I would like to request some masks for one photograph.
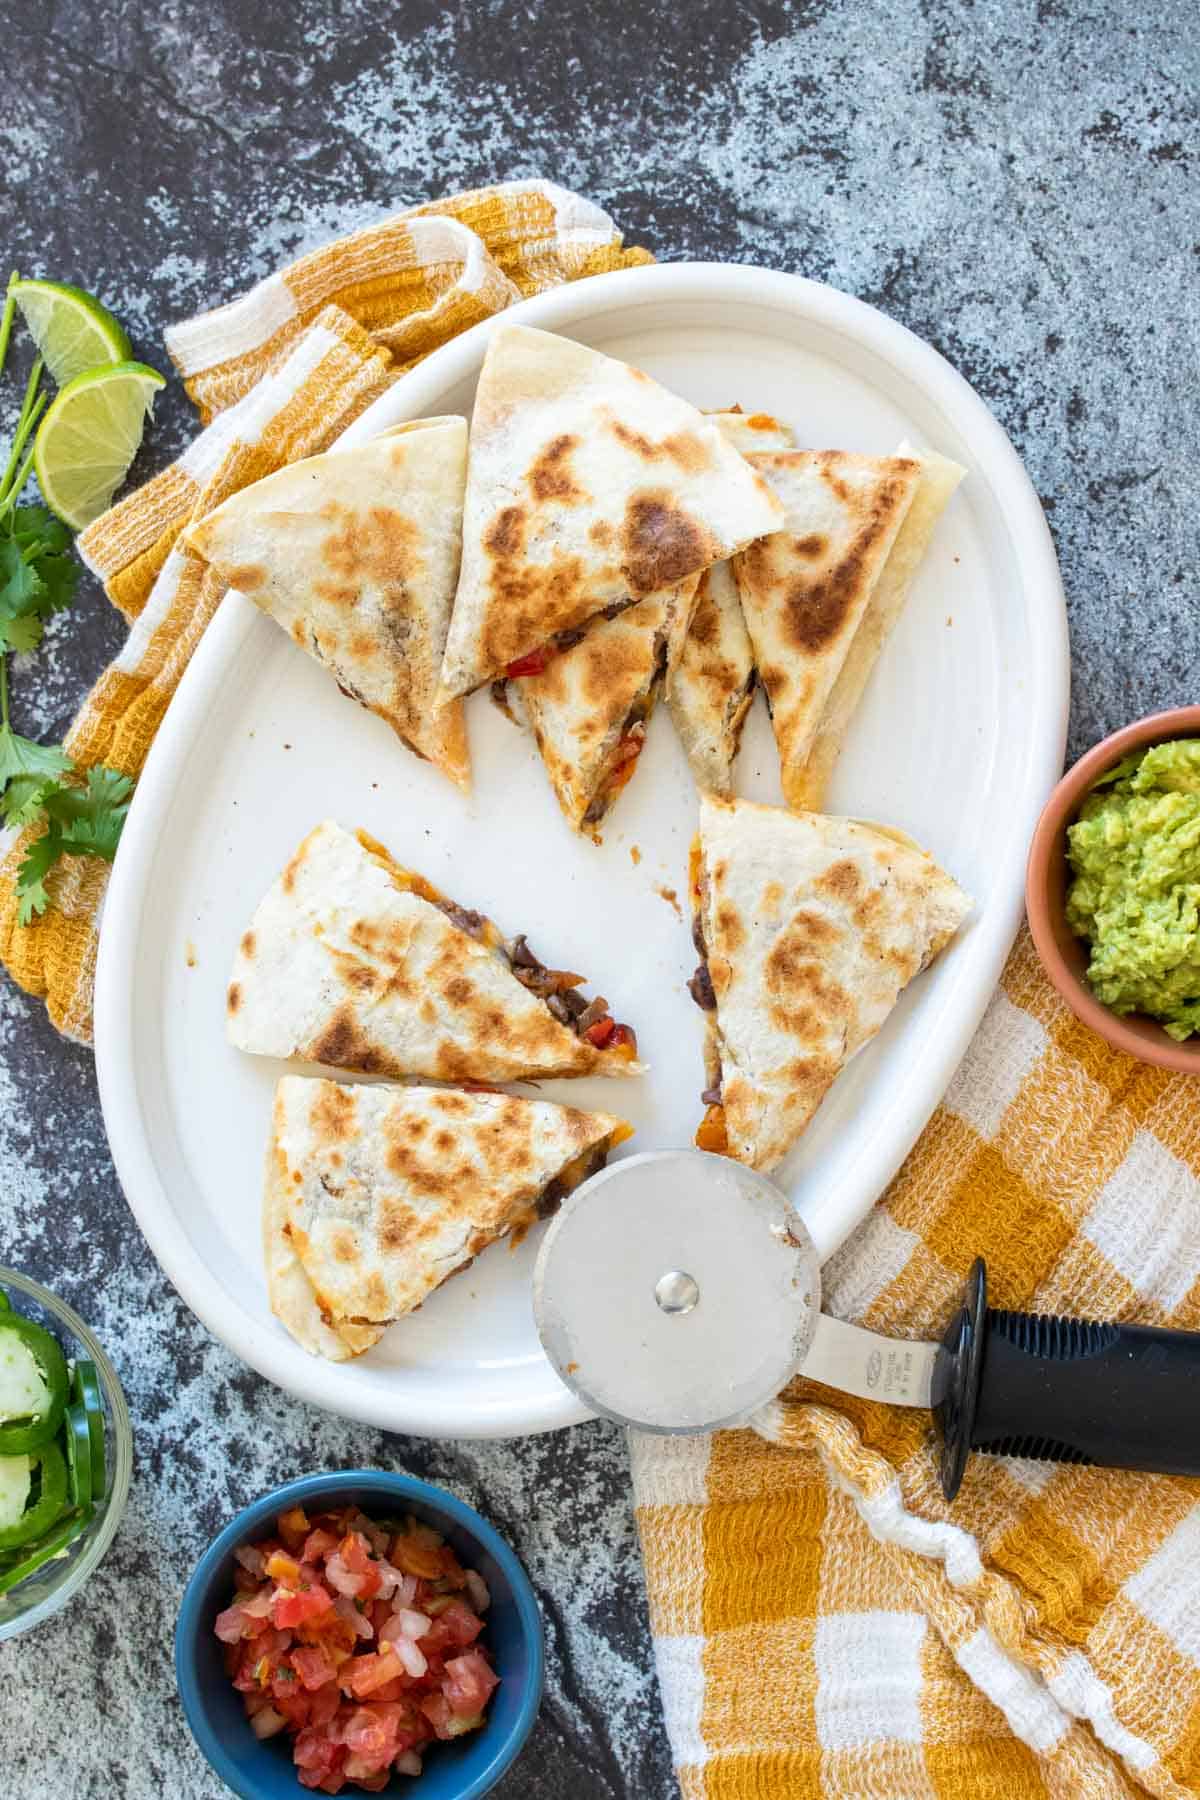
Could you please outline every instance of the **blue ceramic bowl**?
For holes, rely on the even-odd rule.
[[[302,1478],[277,1488],[243,1510],[215,1539],[196,1567],[185,1591],[176,1631],[176,1675],[185,1714],[199,1746],[220,1778],[243,1800],[299,1800],[303,1794],[286,1735],[260,1743],[253,1737],[240,1696],[223,1670],[222,1647],[212,1631],[215,1618],[233,1596],[235,1549],[267,1534],[276,1515],[297,1504],[312,1512],[356,1504],[369,1518],[411,1514],[445,1537],[461,1561],[481,1574],[492,1594],[485,1635],[501,1683],[492,1696],[485,1727],[460,1739],[431,1746],[420,1778],[396,1776],[386,1792],[411,1795],[411,1800],[474,1800],[490,1791],[517,1757],[532,1727],[542,1696],[544,1661],[541,1615],[530,1581],[512,1551],[478,1513],[445,1491],[400,1473],[362,1470]],[[361,1791],[348,1783],[347,1796]]]

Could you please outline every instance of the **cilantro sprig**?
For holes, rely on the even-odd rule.
[[[70,553],[72,533],[42,504],[18,504],[31,472],[34,451],[27,447],[49,396],[40,388],[45,365],[39,356],[31,369],[0,485],[0,820],[10,827],[46,827],[27,849],[17,875],[18,922],[26,926],[50,904],[45,879],[64,854],[114,858],[132,791],[132,780],[101,764],[81,772],[61,745],[39,743],[17,733],[10,723],[8,654],[33,652],[41,643],[46,621],[72,603],[81,569]],[[14,299],[10,290],[0,317],[0,373],[5,361],[13,323]]]

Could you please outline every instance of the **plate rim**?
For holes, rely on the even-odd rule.
[[[403,375],[339,437],[338,444],[358,443],[401,418],[420,416],[432,395],[467,377],[495,326],[516,320],[552,330],[598,315],[689,299],[709,306],[732,302],[796,316],[847,337],[883,360],[932,402],[966,419],[974,465],[982,469],[1003,512],[1024,595],[1041,594],[1043,634],[1027,667],[1033,727],[1013,816],[1022,819],[1021,852],[976,916],[974,930],[987,932],[986,981],[939,1042],[936,1065],[881,1153],[859,1157],[857,1180],[844,1184],[869,1197],[837,1218],[807,1218],[823,1262],[869,1212],[934,1112],[981,1021],[1020,923],[1027,844],[1046,795],[1061,773],[1069,708],[1070,659],[1065,597],[1057,558],[1041,504],[1016,450],[983,399],[935,347],[865,301],[803,276],[741,264],[682,262],[650,265],[586,278],[528,298],[476,324]],[[259,614],[241,594],[226,595],[191,658],[156,735],[135,791],[101,915],[95,984],[95,1058],[101,1107],[113,1162],[126,1201],[160,1267],[190,1310],[239,1359],[298,1399],[374,1427],[430,1437],[496,1438],[562,1428],[594,1416],[564,1387],[532,1404],[477,1403],[473,1410],[406,1395],[404,1419],[385,1415],[374,1390],[353,1383],[352,1366],[320,1362],[235,1305],[175,1219],[142,1119],[132,976],[141,920],[148,904],[159,821],[171,800],[212,690]]]

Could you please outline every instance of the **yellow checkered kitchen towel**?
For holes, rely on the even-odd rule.
[[[974,1456],[953,1508],[941,1498],[928,1413],[858,1401],[799,1380],[747,1430],[683,1439],[632,1437],[635,1492],[667,1723],[685,1800],[783,1800],[818,1794],[886,1800],[1200,1794],[1200,1481]],[[825,1269],[826,1309],[892,1335],[939,1337],[960,1298],[974,1254],[986,1256],[993,1304],[1200,1329],[1200,1083],[1124,1059],[1083,1028],[1052,993],[1023,934],[973,1045],[936,1114],[878,1207]]]
[[[77,540],[81,554],[132,626],[124,650],[95,685],[66,736],[66,748],[81,768],[100,761],[134,777],[139,773],[169,701],[223,593],[200,563],[174,549],[182,529],[234,491],[290,461],[322,451],[400,375],[450,338],[523,297],[581,277],[653,261],[644,249],[627,249],[606,212],[551,182],[508,182],[411,209],[309,253],[235,301],[168,331],[166,344],[207,427],[178,460],[99,519]],[[20,986],[45,999],[53,1022],[71,1037],[90,1042],[98,915],[107,883],[106,864],[69,858],[51,880],[52,907],[26,929],[18,925],[14,880],[32,833],[0,833],[0,957]]]
[[[800,1383],[750,1430],[691,1440],[635,1439],[633,1468],[663,1696],[684,1795],[772,1800],[815,1793],[855,1796],[1194,1794],[1200,1790],[1200,1521],[1189,1482],[975,1459],[952,1513],[941,1501],[922,1416],[848,1400]],[[520,181],[415,209],[310,254],[232,303],[170,332],[167,343],[207,426],[181,459],[94,524],[79,546],[132,626],[126,648],[90,694],[66,741],[73,756],[137,773],[189,657],[221,597],[199,563],[174,549],[182,526],[246,482],[325,446],[408,367],[465,327],[544,286],[651,259],[623,242],[605,213],[550,183]],[[976,1251],[987,1256],[996,1302],[1200,1325],[1200,1127],[1189,1083],[1123,1061],[1077,1026],[1052,995],[1023,939],[966,1063],[882,1205],[827,1269],[827,1305],[886,1332],[940,1332]],[[18,929],[11,887],[20,845],[0,843],[0,956],[64,1031],[87,1040],[103,864],[66,864],[44,920]]]

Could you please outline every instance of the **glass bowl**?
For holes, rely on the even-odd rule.
[[[90,1329],[70,1307],[29,1277],[0,1266],[0,1287],[6,1292],[14,1310],[29,1317],[55,1335],[68,1361],[86,1358],[94,1362],[105,1408],[105,1487],[88,1527],[60,1557],[47,1563],[14,1588],[0,1595],[0,1641],[28,1631],[57,1612],[82,1588],[109,1549],[126,1508],[132,1469],[132,1431],[126,1401],[113,1364]]]

